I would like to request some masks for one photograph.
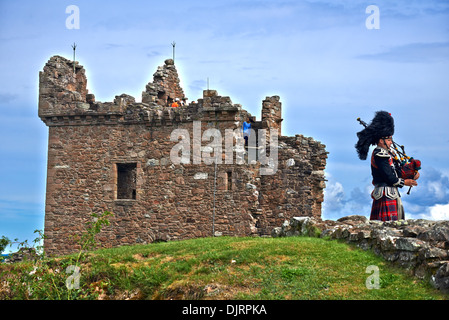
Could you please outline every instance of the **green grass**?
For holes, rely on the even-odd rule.
[[[417,279],[406,274],[405,270],[394,268],[381,258],[368,251],[364,251],[334,240],[304,237],[276,238],[252,238],[218,237],[130,246],[99,250],[89,253],[80,266],[80,289],[70,293],[72,297],[79,299],[230,299],[352,299],[376,300],[389,299],[419,300],[430,299],[446,299],[448,298],[432,288],[427,281]],[[21,282],[20,273],[25,274],[34,268],[31,263],[22,263],[15,266],[0,265],[0,283],[7,279],[12,283],[14,273]],[[0,285],[0,298],[5,299],[17,298],[22,299],[57,299],[58,296],[51,297],[46,290],[46,296],[38,296],[37,291],[34,295],[26,296],[27,291],[22,288],[14,293],[11,285],[7,290]],[[380,289],[367,289],[365,282],[370,275],[365,269],[371,265],[379,267]],[[69,263],[71,257],[62,257],[52,262],[51,266],[47,268],[49,273],[62,268]],[[68,276],[60,272],[61,277],[55,286],[64,286],[64,277]],[[36,285],[43,280],[33,279]]]

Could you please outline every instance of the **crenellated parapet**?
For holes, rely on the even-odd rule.
[[[203,97],[194,102],[175,108],[171,107],[171,103],[165,102],[176,99],[187,100],[179,84],[178,75],[171,59],[166,60],[164,66],[160,67],[154,75],[154,81],[148,84],[142,96],[142,102],[136,102],[135,98],[126,94],[115,96],[114,102],[105,102],[95,101],[95,94],[89,94],[87,88],[87,80],[84,67],[75,62],[75,75],[73,71],[73,61],[59,56],[54,56],[48,61],[40,75],[39,98],[39,117],[49,126],[78,125],[82,123],[86,125],[124,123],[128,124],[141,122],[149,126],[172,125],[176,123],[193,121],[198,120],[235,121],[240,119],[239,114],[242,110],[241,105],[233,104],[230,98],[219,96],[216,90],[204,90]]]

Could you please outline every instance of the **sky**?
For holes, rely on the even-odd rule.
[[[449,112],[449,1],[436,0],[430,1],[397,0],[379,1],[304,0],[288,1],[259,0],[119,1],[0,1],[0,211],[0,234],[12,239],[33,241],[35,229],[43,230],[44,220],[48,129],[38,117],[38,74],[52,55],[61,55],[71,60],[73,56],[72,44],[77,43],[76,59],[86,70],[89,92],[95,94],[96,101],[109,102],[122,93],[130,94],[140,101],[142,92],[159,65],[172,56],[172,42],[176,44],[175,60],[185,94],[191,101],[201,98],[209,78],[209,86],[223,96],[228,96],[259,119],[262,101],[266,96],[279,95],[282,103],[283,121],[282,135],[301,134],[322,142],[329,153],[325,172],[327,181],[322,219],[334,219],[353,214],[369,216],[371,204],[370,193],[372,189],[369,161],[359,160],[354,146],[357,141],[356,133],[362,129],[356,118],[370,122],[376,111],[387,110],[395,119],[395,141],[405,146],[407,154],[422,161],[421,177],[409,195],[401,191],[406,218],[449,219],[449,131],[447,123]],[[78,15],[70,8],[77,7]]]

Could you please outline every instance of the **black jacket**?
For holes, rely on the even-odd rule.
[[[404,180],[402,177],[402,170],[401,166],[395,163],[391,154],[385,149],[376,146],[372,154],[371,161],[371,168],[373,179],[373,184],[377,187],[385,186],[400,187],[404,187]]]

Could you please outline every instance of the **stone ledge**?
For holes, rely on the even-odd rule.
[[[124,206],[132,206],[137,203],[137,200],[135,199],[118,199],[114,200],[114,202],[115,205]]]

